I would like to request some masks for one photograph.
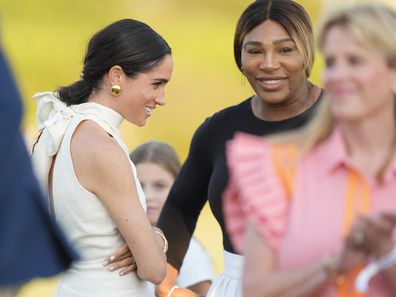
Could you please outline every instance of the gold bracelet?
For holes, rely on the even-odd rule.
[[[156,233],[162,238],[164,242],[163,253],[166,253],[168,250],[168,242],[165,236],[161,230],[157,228],[155,228],[154,231]]]
[[[176,286],[175,284],[169,291],[166,297],[171,297],[172,293],[173,295],[174,290],[178,288],[177,284]]]

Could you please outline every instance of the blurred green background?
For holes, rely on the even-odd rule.
[[[24,100],[25,112],[23,127],[28,143],[31,144],[37,135],[35,124],[35,106],[31,96],[36,92],[56,89],[60,86],[69,84],[79,79],[86,45],[92,34],[112,22],[124,18],[134,18],[149,24],[167,40],[173,50],[174,70],[172,79],[166,90],[167,103],[165,107],[156,109],[144,128],[136,128],[125,122],[121,128],[126,142],[131,150],[140,143],[154,139],[168,142],[175,147],[183,161],[186,157],[193,132],[204,119],[220,109],[239,102],[250,96],[252,92],[247,83],[242,84],[242,77],[234,63],[233,52],[233,34],[238,17],[251,1],[239,0],[68,0],[0,0],[0,23],[1,41],[12,66]],[[223,268],[222,260],[221,235],[217,225],[206,205],[199,220],[196,234],[211,253],[217,274]],[[52,296],[57,281],[57,277],[47,280],[36,280],[26,285],[18,296],[23,297],[41,297]],[[322,7],[335,1],[315,0],[298,0],[307,10],[316,24]],[[320,84],[319,74],[321,66],[321,59],[317,58],[311,78],[313,82]]]

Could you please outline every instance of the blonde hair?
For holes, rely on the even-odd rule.
[[[390,7],[380,3],[373,3],[364,3],[339,7],[333,10],[329,10],[324,17],[319,29],[318,40],[319,49],[323,51],[325,39],[330,28],[336,26],[340,26],[349,32],[358,40],[363,44],[369,47],[374,48],[383,54],[390,67],[396,68],[396,12]]]
[[[323,49],[327,35],[330,29],[336,26],[340,26],[352,34],[363,44],[369,47],[374,48],[382,54],[391,68],[396,68],[396,12],[391,8],[384,4],[376,3],[362,3],[358,4],[345,6],[340,6],[330,11],[325,15],[321,24],[318,36],[318,41],[319,49],[323,51]],[[294,143],[300,147],[300,156],[305,155],[321,142],[330,136],[335,125],[335,120],[330,109],[330,105],[325,93],[324,97],[318,110],[313,119],[307,125],[296,132],[291,132],[276,136],[271,139],[278,143]]]

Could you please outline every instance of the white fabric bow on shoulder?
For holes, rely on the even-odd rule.
[[[32,160],[34,168],[44,192],[46,192],[48,188],[48,176],[53,156],[57,154],[64,135],[70,121],[74,115],[74,111],[63,102],[58,99],[56,93],[50,92],[44,92],[40,93],[36,93],[33,97],[37,102],[37,112],[36,116],[37,120],[37,125],[41,132],[41,136],[35,146],[32,157]]]
[[[38,109],[37,110],[37,125],[40,131],[44,133],[40,136],[46,138],[48,156],[52,156],[57,153],[65,131],[71,119],[74,115],[74,111],[63,102],[58,99],[54,93],[50,92],[44,92],[42,93],[36,93],[33,97],[37,102]]]
[[[51,92],[42,92],[34,95],[33,97],[37,102],[37,125],[41,132],[41,136],[35,146],[33,152],[32,160],[34,168],[44,192],[48,192],[48,180],[49,172],[53,157],[58,153],[65,134],[73,119],[79,117],[79,119],[92,119],[117,141],[128,156],[128,149],[122,140],[121,134],[118,128],[123,119],[122,115],[107,106],[90,101],[74,105],[67,106],[65,103],[58,99],[58,94]]]

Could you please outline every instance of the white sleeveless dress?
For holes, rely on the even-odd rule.
[[[57,297],[101,297],[107,296],[118,297],[153,296],[152,291],[148,282],[140,280],[134,272],[121,277],[117,272],[110,272],[102,264],[103,260],[123,244],[124,240],[108,212],[98,197],[84,188],[78,181],[74,170],[70,152],[70,141],[77,126],[84,120],[90,120],[94,121],[113,137],[128,156],[128,150],[122,139],[118,128],[123,119],[121,115],[113,110],[102,105],[90,102],[68,107],[54,97],[52,93],[41,93],[34,96],[38,101],[38,123],[44,126],[44,130],[33,154],[33,163],[37,165],[37,171],[44,188],[48,179],[48,157],[57,154],[53,172],[53,198],[55,217],[73,245],[79,253],[81,259],[73,264],[62,276],[55,295]],[[136,183],[140,201],[144,210],[146,207],[144,193],[137,178],[135,167],[131,161],[131,168]]]

